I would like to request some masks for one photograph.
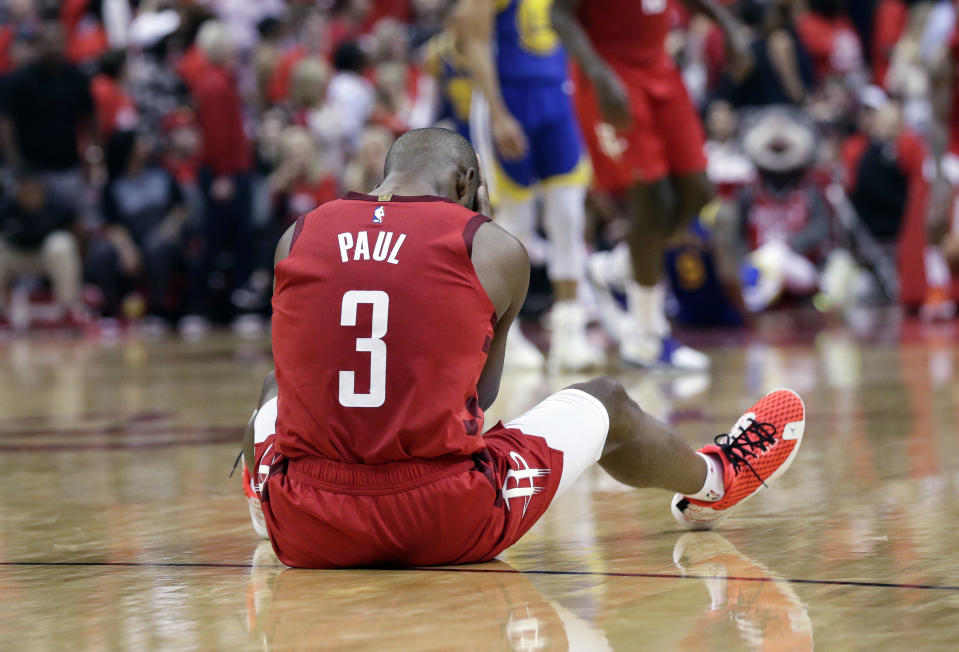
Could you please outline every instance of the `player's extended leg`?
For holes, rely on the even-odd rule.
[[[554,303],[550,315],[552,338],[548,360],[550,368],[554,370],[577,371],[600,367],[606,362],[603,352],[586,338],[587,314],[579,299],[579,283],[582,279],[586,261],[585,226],[585,187],[581,185],[549,185],[543,190],[544,208],[544,226],[551,245],[548,264],[548,272],[554,294]]]
[[[694,494],[702,488],[707,479],[707,464],[703,456],[699,455],[671,428],[642,410],[630,397],[620,383],[608,377],[599,377],[584,383],[572,385],[569,389],[580,390],[597,398],[604,406],[609,417],[609,430],[598,463],[619,482],[638,488],[661,488],[685,494]]]
[[[595,397],[605,407],[609,421],[608,433],[598,463],[618,481],[636,487],[657,487],[676,492],[672,505],[673,513],[679,523],[691,527],[710,527],[726,516],[732,508],[751,496],[788,468],[798,451],[805,425],[804,407],[800,398],[791,390],[777,390],[766,395],[744,414],[728,433],[716,437],[715,443],[694,451],[669,427],[643,411],[629,396],[618,382],[609,378],[599,378],[569,387]]]
[[[524,196],[504,195],[499,199],[495,212],[495,222],[513,235],[528,247],[535,238],[535,207],[532,192]],[[540,369],[544,363],[544,356],[537,347],[524,336],[517,318],[511,326],[507,341],[506,364],[515,369]]]
[[[252,523],[257,534],[263,538],[268,536],[258,493],[253,480],[262,481],[255,469],[264,455],[268,446],[272,445],[271,439],[275,434],[276,412],[278,390],[275,374],[272,370],[265,376],[257,406],[247,424],[243,439],[243,489],[249,505]]]
[[[534,173],[541,183],[543,203],[543,225],[550,243],[548,273],[554,292],[554,303],[550,313],[551,339],[548,363],[551,370],[579,372],[605,366],[605,353],[587,338],[587,314],[579,299],[579,283],[584,277],[586,257],[585,226],[585,209],[586,189],[590,184],[591,168],[584,154],[583,143],[570,97],[560,84],[541,87],[531,94],[536,104],[539,120],[529,133]]]

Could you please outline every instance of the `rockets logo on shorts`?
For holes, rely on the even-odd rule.
[[[509,452],[510,457],[516,465],[516,469],[511,469],[507,472],[501,492],[507,508],[511,509],[510,500],[514,498],[524,498],[523,515],[524,517],[532,496],[542,491],[543,487],[535,486],[534,479],[549,474],[549,469],[531,469],[523,457],[515,452]],[[510,487],[511,479],[515,485]]]

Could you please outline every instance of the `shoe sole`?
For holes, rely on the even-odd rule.
[[[261,539],[269,540],[269,535],[266,526],[261,504],[258,498],[252,497],[247,497],[248,504],[252,525],[255,532]]]
[[[679,525],[689,530],[710,530],[727,518],[732,512],[754,496],[784,473],[792,464],[801,446],[804,436],[806,420],[806,411],[803,399],[793,390],[786,388],[778,388],[767,392],[766,396],[781,391],[785,391],[794,395],[800,402],[803,417],[801,422],[790,422],[784,425],[784,431],[786,426],[798,423],[802,424],[799,430],[798,436],[794,439],[795,445],[785,461],[762,483],[752,493],[745,497],[736,504],[722,511],[716,519],[707,523],[691,523],[683,519],[683,514],[677,509],[677,504],[686,497],[676,492],[671,502],[671,512]]]

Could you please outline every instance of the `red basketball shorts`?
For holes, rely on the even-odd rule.
[[[592,161],[597,187],[609,191],[623,190],[637,182],[649,182],[671,175],[682,175],[705,171],[706,165],[703,128],[679,72],[665,54],[661,60],[644,67],[622,65],[611,62],[612,67],[627,90],[633,123],[627,131],[617,131],[603,120],[592,82],[574,65],[575,105]]]
[[[318,568],[393,566],[398,567],[467,563],[489,560],[514,543],[541,517],[555,496],[567,489],[601,455],[609,425],[607,411],[594,396],[570,388],[553,395],[508,425],[498,424],[484,434],[486,449],[474,455],[408,460],[376,465],[349,464],[318,458],[287,459],[274,453],[276,398],[261,407],[255,422],[254,490],[259,494],[271,542],[279,559],[288,566]]]

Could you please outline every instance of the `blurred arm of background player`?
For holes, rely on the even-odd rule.
[[[575,10],[582,0],[554,0],[551,11],[553,26],[570,55],[578,64],[593,83],[604,120],[618,129],[626,130],[632,122],[629,100],[625,88],[618,77],[594,49],[588,37],[575,16]]]
[[[930,193],[927,224],[927,236],[930,243],[939,243],[947,234],[949,227],[949,214],[954,192],[953,185],[959,177],[959,169],[951,170],[946,167],[959,167],[955,158],[948,155],[950,119],[951,119],[954,76],[954,67],[950,50],[948,44],[938,49],[928,64],[931,87],[930,97],[934,119],[931,124],[926,140],[932,157],[936,164],[936,173]]]
[[[755,62],[750,50],[750,37],[749,30],[727,10],[725,6],[714,0],[683,0],[684,4],[692,10],[703,14],[717,23],[723,33],[727,57],[726,69],[734,80],[743,80],[753,68]]]
[[[604,119],[619,130],[627,129],[632,121],[628,97],[621,81],[616,74],[597,53],[575,15],[576,7],[585,0],[554,0],[551,12],[553,26],[570,54],[593,82]],[[750,52],[748,31],[724,7],[713,0],[683,0],[691,9],[701,12],[716,22],[724,34],[727,52],[727,67],[734,80],[742,79],[752,70],[754,63]]]
[[[953,224],[953,209],[959,177],[959,158],[949,151],[950,132],[953,110],[953,96],[956,68],[951,47],[947,44],[936,51],[928,64],[932,88],[931,97],[934,119],[926,139],[933,159],[936,163],[936,173],[931,186],[927,218],[927,239],[930,244],[941,245],[943,255],[954,276],[959,275],[959,233]]]
[[[462,0],[456,7],[451,17],[450,26],[459,43],[469,64],[474,84],[484,95],[489,103],[492,137],[497,150],[505,159],[516,159],[522,157],[528,149],[527,139],[521,126],[506,106],[501,93],[498,76],[491,49],[495,11],[494,0]]]

